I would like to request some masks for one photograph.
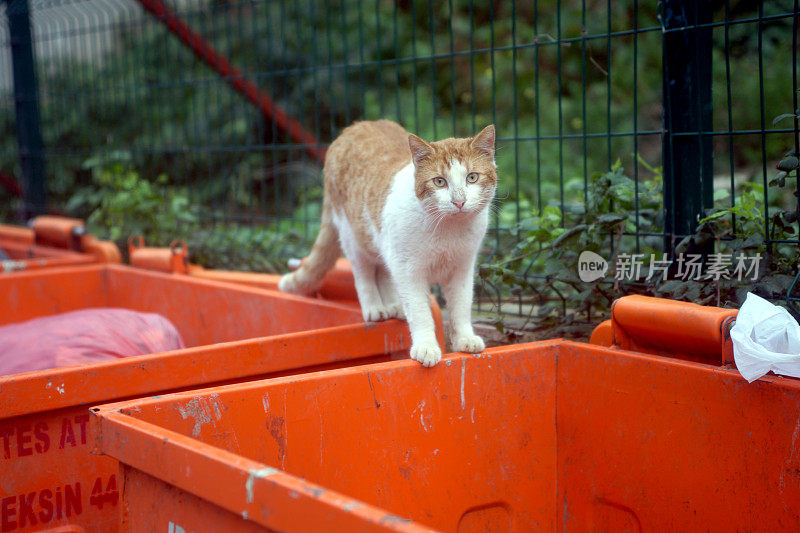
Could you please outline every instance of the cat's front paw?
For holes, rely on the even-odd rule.
[[[434,341],[429,341],[427,342],[419,342],[412,345],[410,352],[411,359],[417,361],[426,367],[431,367],[437,364],[441,359],[441,350],[438,344]]]
[[[362,316],[366,322],[374,322],[383,321],[392,318],[387,308],[382,306],[362,306]]]
[[[457,336],[453,341],[453,351],[472,353],[481,353],[485,348],[485,344],[481,337],[474,334],[466,334],[468,335]]]
[[[387,313],[389,318],[396,318],[402,320],[406,319],[401,303],[398,303],[393,305],[387,306]]]

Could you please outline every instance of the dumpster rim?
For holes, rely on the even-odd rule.
[[[292,361],[275,361],[262,356],[266,345],[279,346],[288,340],[304,340],[319,345],[344,336],[359,337],[359,357],[338,353],[327,354],[326,363],[371,357],[386,350],[386,336],[399,334],[397,326],[400,321],[393,320],[379,323],[356,323],[246,339],[98,362],[82,365],[0,376],[0,394],[4,398],[14,397],[14,403],[0,400],[0,420],[25,415],[84,405],[90,406],[99,403],[132,396],[146,396],[185,387],[209,385],[221,381],[254,378],[260,375],[300,368]],[[163,365],[167,367],[182,366],[186,358],[197,357],[216,359],[218,363],[227,362],[236,364],[224,365],[233,369],[207,378],[205,373],[197,372],[177,381],[163,369],[149,369],[148,366]],[[88,378],[111,380],[116,384],[113,391],[95,389],[77,398],[72,394],[56,393],[56,384],[63,390],[71,390],[70,385]],[[47,391],[48,397],[20,403],[19,395],[28,393],[32,387]],[[410,337],[405,329],[401,328],[406,344],[410,346]],[[160,378],[153,378],[151,370],[159,370]],[[408,347],[404,345],[394,351],[405,351]],[[127,372],[134,372],[133,376],[121,376]]]
[[[435,530],[406,518],[399,517],[381,508],[311,482],[282,470],[134,417],[109,406],[91,408],[96,451],[113,458],[120,463],[202,499],[212,504],[265,527],[280,529],[280,525],[258,513],[259,502],[254,495],[257,489],[260,494],[277,484],[279,490],[272,494],[272,499],[321,502],[340,519],[356,520],[363,527],[379,530],[387,528],[395,530],[421,533]],[[145,461],[135,459],[137,454],[146,453],[154,445],[159,445],[163,454],[190,459],[207,467],[211,465],[218,467],[216,473],[237,481],[243,488],[243,498],[206,489],[206,484],[192,483],[191,469],[175,468],[172,476],[154,468]],[[114,442],[107,443],[103,435],[110,435]],[[237,501],[233,503],[225,501],[226,497]],[[112,447],[114,455],[105,451]],[[243,509],[232,509],[236,504]]]

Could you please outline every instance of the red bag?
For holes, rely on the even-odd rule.
[[[93,308],[33,319],[25,322],[0,326],[0,375],[17,373],[84,364],[113,359],[180,349],[185,347],[180,334],[171,322],[161,315],[114,308]]]

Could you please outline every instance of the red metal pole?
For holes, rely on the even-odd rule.
[[[260,110],[262,114],[274,122],[282,131],[287,131],[293,141],[304,145],[305,152],[321,164],[324,162],[325,149],[319,145],[318,139],[306,130],[301,123],[289,115],[253,82],[248,78],[226,58],[218,53],[201,35],[196,32],[160,0],[137,0],[145,9],[156,17],[174,34],[194,52],[196,56],[212,68],[229,83],[232,87]]]

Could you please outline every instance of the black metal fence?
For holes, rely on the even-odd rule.
[[[688,248],[711,252],[715,241],[736,243],[757,232],[764,238],[755,245],[785,262],[782,277],[796,273],[798,188],[791,167],[782,182],[774,166],[798,149],[797,0],[754,2],[666,0],[662,2],[567,0],[548,2],[400,1],[82,0],[4,0],[0,22],[0,215],[10,220],[48,209],[85,215],[100,207],[107,223],[124,219],[126,210],[170,233],[200,232],[204,239],[254,226],[262,230],[219,245],[220,253],[243,247],[277,256],[303,251],[316,233],[321,195],[320,163],[326,146],[342,128],[357,119],[391,118],[427,139],[470,135],[489,123],[497,124],[500,188],[485,260],[516,265],[510,285],[531,288],[522,279],[553,279],[542,246],[523,263],[513,263],[512,250],[529,253],[524,240],[534,234],[561,260],[574,251],[558,251],[573,225],[590,228],[583,238],[607,259],[635,253],[678,253],[709,212],[718,217],[698,229],[711,234],[711,245],[697,234]],[[487,277],[481,301],[497,306],[516,292]],[[526,313],[526,302],[519,294],[505,312]],[[552,282],[541,302],[562,292]],[[567,279],[563,287],[577,293],[581,289]],[[146,207],[166,198],[166,207]]]

